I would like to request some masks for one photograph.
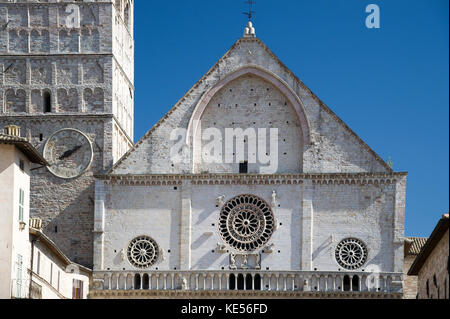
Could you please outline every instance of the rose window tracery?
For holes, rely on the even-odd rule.
[[[273,213],[269,205],[262,199],[253,195],[240,195],[228,201],[223,207],[220,214],[219,223],[219,229],[222,239],[229,245],[235,249],[241,251],[252,251],[262,247],[268,242],[272,235],[275,228],[275,221]]]
[[[366,246],[363,242],[358,239],[352,238],[348,238],[343,240],[337,245],[335,253],[335,258],[339,265],[348,270],[353,270],[357,269],[361,267],[366,263],[367,259],[367,250]]]
[[[159,248],[156,242],[151,238],[147,236],[141,236],[132,240],[128,247],[127,252],[127,256],[130,263],[134,266],[142,269],[147,268],[155,264],[158,259],[159,255]]]

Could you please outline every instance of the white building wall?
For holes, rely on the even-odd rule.
[[[29,239],[30,198],[30,162],[20,151],[16,151],[14,161],[14,199],[13,203],[14,213],[12,222],[13,234],[13,244],[12,255],[13,267],[12,274],[13,282],[16,286],[16,292],[17,290],[17,282],[21,281],[22,290],[19,297],[23,298],[28,291],[29,283],[28,270],[30,266],[30,257],[31,253]],[[23,222],[25,223],[23,229],[20,228],[19,217],[19,203],[20,189],[24,190],[24,203]],[[24,163],[24,171],[21,170],[19,164],[22,159]],[[18,265],[18,258],[19,254],[22,258],[22,266]],[[19,275],[18,271],[21,267],[21,274]]]
[[[13,237],[12,233],[13,229],[12,224],[13,219],[14,189],[14,151],[15,147],[11,145],[0,145],[0,198],[1,208],[0,212],[1,216],[0,221],[0,269],[3,269],[0,273],[0,299],[10,298],[11,294],[12,256],[12,241]]]
[[[42,299],[61,299],[65,298],[72,299],[73,295],[73,281],[74,279],[83,281],[83,299],[86,299],[89,291],[89,275],[75,264],[67,265],[44,245],[38,241],[36,242],[34,247],[33,270],[34,272],[32,278],[33,281],[42,287]]]
[[[393,265],[393,226],[395,185],[383,185],[379,186],[369,185],[331,185],[316,185],[314,190],[313,209],[313,251],[312,256],[313,268],[322,271],[336,271],[343,270],[335,260],[335,247],[342,240],[348,238],[356,238],[365,243],[368,249],[368,258],[365,266],[375,265],[386,272],[394,272]]]
[[[111,186],[107,191],[105,222],[105,242],[104,251],[105,269],[116,270],[130,269],[129,261],[121,259],[122,249],[126,250],[130,242],[138,236],[147,235],[154,239],[164,251],[164,259],[151,269],[179,269],[180,219],[181,202],[180,191],[171,186],[159,187],[143,187],[139,186],[129,187]]]
[[[265,173],[261,169],[269,169],[269,162],[261,163],[266,160],[265,156],[271,159],[270,163],[272,168],[271,173],[301,173],[303,169],[303,153],[304,147],[300,121],[291,103],[274,85],[255,76],[247,75],[233,81],[221,89],[208,104],[200,120],[201,126],[196,135],[197,144],[203,147],[196,147],[194,151],[195,166],[194,173],[239,173],[239,164],[241,160],[236,159],[242,150],[245,156],[241,161],[249,161],[249,173]],[[209,153],[207,146],[211,144],[211,128],[220,132],[220,149],[216,149],[213,155],[218,157],[220,163],[208,163],[204,155]],[[226,129],[242,129],[244,132],[249,129],[249,135],[242,136],[242,140],[231,140],[232,136],[226,134]],[[270,134],[270,129],[276,129],[275,139],[278,144],[271,143]],[[233,155],[232,163],[226,162],[225,153]],[[234,145],[233,149],[226,149],[226,138]],[[245,147],[239,151],[237,147],[239,141]],[[257,137],[263,132],[265,140]]]
[[[217,252],[217,243],[224,244],[219,232],[218,226],[221,207],[216,207],[216,198],[225,195],[225,201],[242,194],[249,194],[258,196],[270,204],[273,189],[278,195],[278,206],[272,209],[278,225],[268,244],[275,243],[274,252],[270,254],[262,254],[261,260],[264,271],[267,267],[271,270],[300,270],[301,220],[301,185],[272,186],[260,185],[230,185],[226,186],[218,185],[197,185],[192,188],[192,227],[191,231],[192,239],[191,249],[192,269],[197,270],[213,269],[218,270],[223,268],[229,270],[229,253],[222,254]],[[228,248],[231,254],[234,249]],[[263,250],[263,247],[256,252]]]
[[[172,270],[181,268],[187,270],[228,270],[230,265],[230,253],[238,253],[227,245],[226,252],[219,252],[216,244],[224,244],[219,232],[219,216],[221,207],[217,207],[217,198],[223,195],[226,201],[238,195],[245,194],[256,195],[270,204],[272,200],[272,191],[276,192],[276,205],[273,210],[278,226],[267,244],[274,244],[272,253],[261,253],[261,270],[326,271],[342,271],[334,256],[336,247],[341,240],[348,238],[357,238],[366,244],[368,252],[368,259],[361,269],[376,265],[381,272],[395,272],[402,264],[402,260],[395,258],[396,245],[394,216],[399,214],[395,201],[396,193],[404,191],[391,182],[380,184],[357,182],[321,184],[307,179],[300,184],[282,185],[243,185],[235,182],[230,185],[196,185],[186,181],[176,186],[127,185],[127,183],[105,185],[104,244],[96,244],[95,251],[105,257],[103,267],[96,270],[136,270],[128,261],[126,254],[122,257],[121,250],[126,250],[131,240],[138,236],[147,235],[153,238],[164,251],[165,260],[160,260],[147,270]],[[186,210],[191,222],[188,228],[184,228],[181,216],[181,210]],[[182,207],[181,196],[184,191],[183,187],[187,188],[190,205]],[[187,268],[183,265],[183,260],[189,260]],[[309,210],[307,202],[312,202]],[[256,253],[262,252],[262,246]]]
[[[0,145],[0,201],[1,205],[0,232],[0,269],[2,269],[0,276],[0,298],[8,298],[12,297],[23,298],[27,296],[29,283],[27,270],[30,264],[30,247],[28,239],[29,230],[28,225],[29,221],[30,185],[30,162],[15,146],[9,145]],[[19,203],[20,189],[24,190],[23,220],[25,224],[21,227],[19,220]],[[24,172],[19,168],[20,160],[24,161]],[[19,265],[19,254],[21,257],[21,265]]]

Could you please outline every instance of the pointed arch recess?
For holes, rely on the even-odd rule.
[[[281,91],[293,106],[299,119],[302,133],[304,146],[311,144],[310,125],[303,106],[298,97],[281,78],[269,71],[256,66],[246,66],[232,73],[221,80],[203,96],[197,105],[191,117],[187,131],[186,142],[188,146],[193,146],[199,122],[207,106],[214,96],[223,88],[231,82],[243,76],[252,75],[259,77],[273,85]]]

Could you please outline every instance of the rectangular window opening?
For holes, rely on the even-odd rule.
[[[24,222],[24,192],[21,188],[19,191],[19,222]]]
[[[73,298],[71,299],[83,299],[83,281],[79,280],[73,279]]]
[[[239,173],[242,174],[248,174],[248,162],[246,161],[244,162],[239,164]]]

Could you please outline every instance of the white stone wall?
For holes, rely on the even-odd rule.
[[[104,268],[114,270],[129,269],[130,265],[127,260],[121,260],[122,249],[127,249],[130,242],[138,236],[147,235],[154,239],[165,252],[164,259],[152,269],[173,269],[179,266],[179,247],[180,239],[179,234],[181,205],[180,200],[180,191],[169,186],[163,187],[125,187],[112,186],[106,188],[104,247]],[[132,197],[133,204],[129,205]]]
[[[406,174],[397,174],[300,81],[273,54],[260,40],[248,38],[239,40],[231,49],[115,166],[105,180],[97,181],[94,253],[95,270],[113,270],[132,271],[134,267],[124,258],[120,259],[120,250],[126,249],[133,236],[147,235],[160,242],[163,249],[171,251],[169,258],[152,266],[148,270],[213,270],[230,269],[230,254],[236,252],[227,245],[225,251],[218,251],[217,244],[224,244],[218,232],[220,207],[216,202],[221,195],[227,200],[242,194],[255,194],[271,204],[273,190],[277,200],[274,210],[277,228],[270,241],[274,245],[271,253],[263,252],[265,246],[254,252],[261,253],[261,270],[342,271],[334,256],[336,247],[342,239],[357,238],[367,246],[367,260],[360,270],[375,266],[381,272],[402,272]],[[238,164],[206,164],[201,162],[201,132],[191,123],[200,119],[202,130],[217,128],[222,132],[227,128],[279,128],[279,166],[276,173],[285,175],[238,175]],[[186,162],[174,163],[170,156],[171,147],[170,136],[173,130],[187,129],[186,144],[192,155]],[[249,173],[258,174],[260,166],[249,164]]]
[[[256,195],[271,204],[273,190],[277,195],[273,211],[278,225],[268,244],[274,244],[272,253],[262,252],[266,246],[251,253],[261,253],[261,270],[345,271],[336,261],[334,255],[337,244],[345,238],[357,238],[366,244],[368,252],[367,260],[361,270],[375,265],[381,272],[394,272],[403,266],[403,260],[394,259],[396,227],[393,216],[397,214],[395,200],[397,192],[396,183],[402,183],[403,177],[397,176],[398,182],[381,178],[364,182],[350,179],[323,184],[307,178],[295,185],[286,178],[283,184],[268,185],[257,183],[250,185],[233,182],[231,176],[228,182],[197,184],[187,180],[165,179],[174,185],[159,186],[133,178],[119,183],[97,182],[102,189],[103,198],[97,197],[104,208],[103,215],[96,215],[100,224],[104,223],[103,231],[104,241],[95,242],[94,250],[98,257],[103,256],[102,263],[96,264],[96,270],[136,270],[125,258],[121,259],[121,250],[126,249],[133,238],[143,235],[152,237],[165,252],[166,259],[158,262],[148,270],[228,270],[230,265],[230,254],[237,252],[227,245],[225,253],[218,251],[217,244],[224,244],[219,232],[219,217],[221,206],[217,206],[217,198],[223,195],[225,201],[242,194]]]
[[[268,244],[275,244],[273,254],[262,254],[261,262],[264,271],[267,267],[271,270],[300,270],[301,234],[302,230],[301,197],[302,189],[300,185],[271,186],[261,185],[248,186],[244,185],[231,185],[227,186],[215,185],[197,185],[192,188],[192,223],[191,234],[192,238],[191,249],[191,269],[196,270],[212,269],[217,270],[224,268],[229,270],[229,253],[217,253],[217,243],[224,244],[218,229],[220,211],[222,207],[216,207],[216,198],[225,195],[225,201],[242,194],[249,194],[258,196],[270,204],[273,189],[278,195],[278,206],[272,209],[278,225]],[[228,246],[228,251],[233,252]],[[257,251],[262,251],[264,247]]]
[[[26,289],[28,281],[28,270],[30,263],[29,225],[30,211],[30,173],[31,164],[25,155],[20,151],[16,149],[14,159],[14,189],[13,212],[14,212],[11,226],[13,234],[12,243],[12,260],[13,264],[12,275],[13,280],[19,280],[17,271],[18,267],[18,255],[22,256],[22,263],[21,267],[22,271],[20,276],[22,281],[22,287]],[[22,230],[20,227],[19,218],[19,203],[20,189],[24,190],[24,205],[23,220],[25,224]],[[20,168],[20,160],[24,161],[24,172]],[[22,290],[21,295],[23,298],[26,290]]]
[[[14,151],[15,147],[11,145],[0,145],[0,203],[2,203],[2,209],[4,212],[4,216],[0,220],[0,241],[1,245],[0,258],[0,267],[3,271],[0,272],[0,299],[10,298],[11,292],[12,258],[12,241],[14,202],[14,165]]]
[[[0,276],[0,299],[14,297],[26,297],[28,282],[28,274],[27,270],[30,263],[30,248],[28,239],[29,225],[28,225],[30,206],[30,163],[26,156],[13,145],[0,145],[0,201],[2,208],[3,216],[0,223],[0,269],[2,269]],[[24,203],[23,220],[25,224],[21,229],[19,219],[19,199],[20,189],[24,190]],[[19,254],[22,258],[21,275],[18,274],[19,264]],[[21,170],[19,164],[20,160],[24,161],[24,171]],[[18,295],[18,281],[20,281],[20,295]]]
[[[238,141],[234,141],[235,147],[229,151],[234,154],[232,163],[225,163],[226,137],[226,129],[241,129],[245,131],[250,128],[255,134],[253,142],[251,136],[245,134],[243,143],[245,152],[244,160],[249,162],[249,173],[261,173],[261,167],[268,167],[269,165],[260,161],[260,152],[273,156],[271,146],[269,129],[278,128],[276,161],[273,173],[300,173],[303,169],[303,138],[298,117],[292,105],[284,95],[273,85],[255,76],[248,75],[233,81],[220,90],[209,103],[201,118],[201,130],[197,131],[196,139],[202,147],[197,147],[194,151],[195,166],[194,173],[239,173],[238,151],[236,145]],[[210,128],[218,129],[221,134],[221,148],[215,152],[222,162],[207,164],[201,156],[208,151],[204,148],[211,142],[211,137],[205,135]],[[259,129],[266,129],[265,142],[258,139]],[[255,146],[254,152],[249,151]],[[248,159],[255,156],[250,162]]]
[[[313,251],[312,260],[314,269],[338,271],[341,267],[336,263],[334,254],[336,245],[345,238],[354,237],[364,242],[368,248],[368,256],[367,265],[375,265],[388,272],[393,272],[393,250],[392,246],[394,226],[393,222],[395,187],[391,185],[318,185],[314,187],[313,202]]]
[[[62,299],[66,298],[71,299],[73,298],[73,279],[83,281],[83,299],[86,299],[89,292],[89,274],[78,266],[74,264],[67,265],[59,258],[45,245],[38,241],[34,243],[33,272],[32,281],[36,283],[42,287],[42,299]]]

